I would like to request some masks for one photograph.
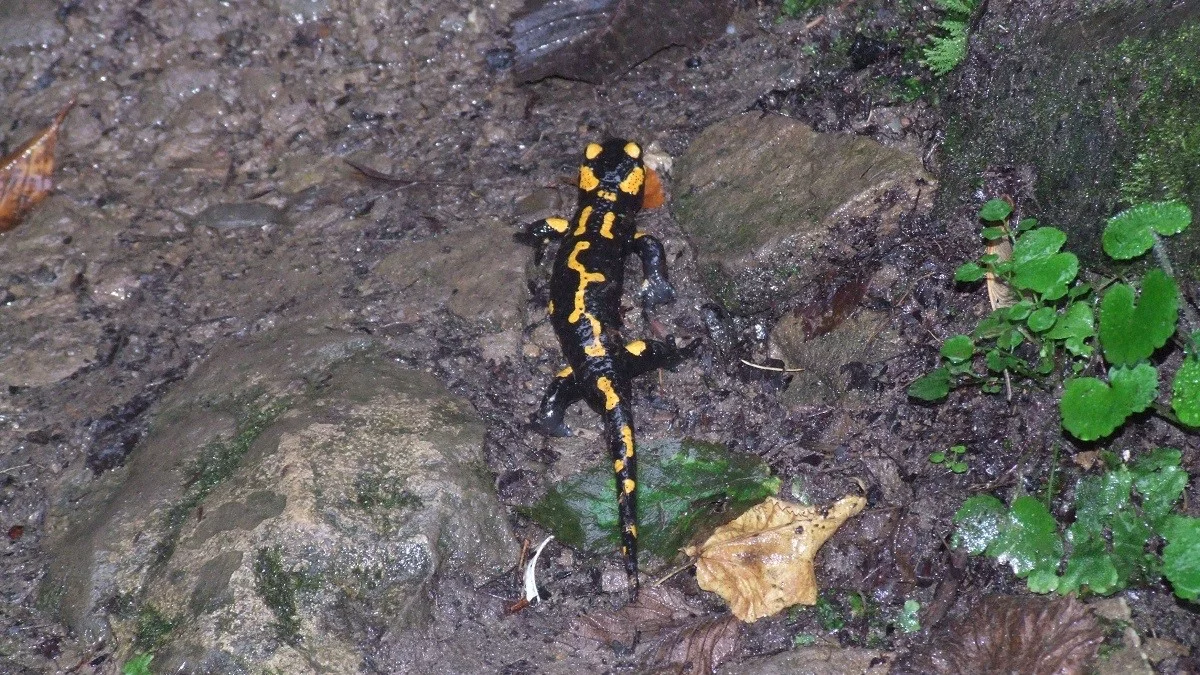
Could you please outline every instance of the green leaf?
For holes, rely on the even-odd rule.
[[[1078,272],[1078,260],[1074,254],[1058,252],[1066,241],[1066,234],[1056,228],[1044,227],[1031,230],[1021,235],[1015,243],[1011,260],[1013,268],[1012,284],[1019,288],[1035,291],[1048,300],[1058,299],[1067,293],[1067,284],[1074,280]]]
[[[938,464],[945,462],[946,456],[944,452],[939,451],[930,454],[928,459],[931,463]]]
[[[1029,315],[1033,312],[1035,304],[1028,300],[1023,300],[1016,303],[1009,308],[1008,317],[1009,321],[1021,321],[1026,320]]]
[[[1059,581],[1057,591],[1063,594],[1072,593],[1085,588],[1102,595],[1110,593],[1119,587],[1119,575],[1112,558],[1105,549],[1102,539],[1089,539],[1083,544],[1075,545],[1063,574]]]
[[[1011,329],[996,338],[996,344],[999,348],[1011,351],[1021,344],[1024,339],[1024,335],[1019,331],[1015,329]]]
[[[961,363],[968,360],[974,355],[975,351],[974,344],[970,337],[966,335],[956,335],[946,340],[941,349],[941,355],[953,363]]]
[[[1183,424],[1194,427],[1200,426],[1200,359],[1192,356],[1185,359],[1176,374],[1173,383],[1172,406],[1178,418]]]
[[[1163,534],[1168,543],[1163,552],[1163,573],[1170,582],[1177,597],[1195,602],[1200,594],[1200,519],[1181,516],[1174,516]]]
[[[1090,305],[1080,302],[1070,304],[1065,312],[1058,317],[1053,328],[1044,336],[1049,339],[1064,340],[1072,338],[1085,339],[1095,335],[1095,328],[1094,315]]]
[[[903,608],[896,622],[897,626],[905,633],[912,633],[920,630],[920,625],[918,613],[920,608],[920,602],[910,599],[904,602]]]
[[[920,400],[929,401],[935,401],[946,397],[950,388],[950,371],[944,367],[939,367],[914,381],[907,389],[907,395]]]
[[[1034,570],[1052,571],[1056,569],[1063,554],[1063,544],[1058,534],[1056,521],[1041,501],[1031,496],[1026,495],[1015,499],[1009,511],[1007,521],[1001,528],[1000,535],[988,545],[987,554],[996,558],[999,563],[1009,565],[1018,577],[1025,578]]]
[[[1038,220],[1035,218],[1023,218],[1018,222],[1017,229],[1018,232],[1024,232],[1036,228],[1038,225]]]
[[[952,540],[953,548],[964,548],[971,554],[982,554],[1000,535],[1002,527],[1006,524],[1007,510],[1003,503],[993,496],[984,494],[971,497],[965,500],[953,517],[956,527]]]
[[[1166,236],[1177,234],[1187,227],[1191,221],[1191,212],[1187,205],[1176,201],[1137,205],[1118,214],[1109,219],[1102,237],[1102,245],[1106,253],[1115,259],[1122,260],[1133,258],[1143,254],[1153,246],[1154,241],[1153,232]]]
[[[686,439],[653,441],[637,447],[639,462],[639,541],[644,551],[669,559],[702,524],[728,517],[726,503],[736,512],[755,504],[778,490],[780,479],[771,477],[769,468],[758,459],[730,452],[720,445]],[[611,551],[619,545],[615,481],[610,464],[604,463],[552,487],[544,498],[531,507],[521,510],[551,532],[565,544],[594,553]]]
[[[1156,369],[1143,362],[1132,368],[1120,367],[1111,369],[1109,375],[1111,386],[1096,378],[1089,377],[1068,379],[1060,402],[1063,428],[1081,440],[1090,441],[1110,435],[1130,415],[1145,410],[1156,397],[1158,381]]]
[[[979,213],[980,220],[989,221],[1004,221],[1012,212],[1012,207],[1009,203],[1002,199],[991,199],[983,205]]]
[[[967,262],[960,266],[955,273],[955,281],[965,283],[977,281],[985,276],[986,270],[979,265],[973,262]]]
[[[1007,231],[1004,227],[996,226],[989,226],[991,227],[986,227],[981,230],[981,237],[986,240],[996,240],[1001,239],[1007,236]]]
[[[1160,448],[1138,460],[1133,466],[1134,485],[1142,498],[1142,509],[1148,521],[1156,528],[1160,528],[1182,495],[1189,479],[1189,474],[1180,467],[1181,453],[1178,449]]]
[[[135,656],[124,663],[121,670],[122,675],[150,675],[149,665],[153,658],[153,654],[147,653],[142,653]]]
[[[1105,294],[1101,304],[1099,338],[1106,360],[1115,365],[1130,365],[1150,357],[1153,352],[1164,345],[1176,329],[1178,293],[1175,281],[1156,268],[1149,271],[1143,279],[1141,297],[1135,306],[1133,289],[1125,284],[1114,284]]]
[[[1042,307],[1032,313],[1027,320],[1027,324],[1030,330],[1036,332],[1041,332],[1047,330],[1056,324],[1057,317],[1056,310],[1052,307]]]

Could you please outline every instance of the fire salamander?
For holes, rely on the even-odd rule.
[[[567,436],[570,432],[563,420],[568,406],[581,399],[603,415],[607,445],[616,477],[619,523],[624,563],[634,597],[638,591],[635,435],[631,404],[631,380],[654,369],[676,366],[694,351],[695,342],[679,349],[672,341],[635,340],[627,343],[622,340],[620,307],[626,256],[635,252],[641,260],[645,280],[641,292],[644,311],[673,300],[676,293],[668,280],[663,246],[659,240],[636,229],[634,219],[642,204],[646,174],[640,145],[624,139],[588,144],[579,171],[578,207],[573,219],[549,218],[530,224],[523,235],[535,244],[539,260],[544,246],[551,240],[562,240],[552,267],[548,313],[568,365],[553,378],[532,421],[540,432],[553,436]]]

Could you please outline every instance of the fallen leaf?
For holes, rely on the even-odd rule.
[[[696,577],[701,588],[718,593],[726,600],[735,616],[746,622],[752,622],[797,604],[816,604],[818,591],[815,577],[814,558],[820,547],[848,518],[861,512],[867,503],[862,497],[846,496],[827,509],[790,503],[771,497],[719,529],[699,547],[686,547],[684,553],[697,558]]]
[[[0,161],[0,233],[13,229],[31,209],[49,194],[53,186],[54,155],[59,129],[75,103],[72,99],[57,115],[51,124]]]
[[[638,659],[641,671],[655,671],[669,667],[671,672],[705,675],[714,672],[719,665],[735,652],[740,643],[740,625],[732,615],[709,616],[678,590],[663,586],[643,588],[637,600],[616,610],[605,610],[583,615],[577,619],[571,634],[611,646],[630,646],[640,643],[644,649]]]
[[[656,171],[647,166],[646,171],[645,188],[643,196],[642,209],[653,209],[661,207],[665,202],[665,193],[660,179]]]
[[[986,598],[961,620],[946,624],[935,633],[930,643],[917,649],[896,666],[892,673],[992,673],[1069,674],[1089,672],[1089,666],[1106,633],[1087,606],[1072,597],[1051,600],[1035,597],[991,596]]]
[[[995,309],[1015,305],[1017,298],[1012,289],[1005,283],[997,278],[995,274],[989,270],[985,275],[986,281],[986,286],[991,307]],[[1013,250],[1008,234],[1007,222],[1002,227],[1005,231],[1005,235],[998,239],[988,240],[986,247],[986,253],[996,255],[998,262],[1009,261],[1012,257]]]

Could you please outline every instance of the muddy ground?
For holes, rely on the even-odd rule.
[[[98,475],[120,466],[144,434],[156,402],[216,347],[297,322],[378,336],[399,362],[429,370],[476,407],[489,426],[485,450],[504,504],[520,505],[541,494],[562,446],[531,433],[526,423],[557,360],[536,345],[488,342],[488,329],[443,310],[422,314],[405,305],[405,290],[371,276],[381,260],[418,242],[438,241],[453,249],[457,234],[484,227],[506,241],[517,227],[514,205],[539,188],[561,188],[565,199],[577,154],[587,142],[610,136],[633,137],[678,157],[704,127],[744,111],[791,115],[821,130],[861,134],[917,154],[936,175],[941,123],[935,101],[953,93],[922,70],[904,44],[925,34],[937,16],[929,8],[882,2],[840,3],[782,21],[777,2],[741,3],[723,34],[695,48],[669,48],[606,85],[554,80],[518,85],[503,50],[517,2],[284,0],[202,6],[185,2],[29,0],[26,13],[0,9],[0,129],[9,150],[41,127],[66,100],[77,100],[60,146],[57,194],[0,244],[5,339],[0,407],[0,524],[8,533],[0,559],[0,622],[6,659],[34,671],[113,672],[112,645],[82,644],[35,606],[52,506],[62,509]],[[869,289],[863,303],[884,312],[910,349],[858,378],[871,403],[851,412],[829,405],[788,403],[784,376],[760,374],[738,363],[768,356],[759,336],[790,307],[772,307],[729,324],[748,340],[726,350],[715,345],[701,309],[712,301],[698,278],[695,256],[667,209],[644,217],[645,227],[666,240],[679,301],[656,317],[668,333],[707,341],[699,356],[672,373],[637,385],[640,434],[692,436],[763,456],[782,479],[785,492],[825,502],[863,484],[875,514],[846,527],[864,556],[825,565],[835,607],[857,591],[885,616],[913,597],[925,607],[925,631],[906,635],[861,614],[833,630],[813,612],[796,612],[751,626],[734,662],[787,650],[803,632],[837,643],[899,652],[930,640],[929,629],[990,593],[1019,593],[1024,584],[986,562],[953,555],[946,544],[953,512],[970,494],[1043,480],[1052,459],[1080,449],[1061,439],[1051,392],[1021,389],[1009,400],[966,392],[932,408],[909,402],[903,389],[935,363],[937,345],[984,311],[985,297],[954,287],[953,269],[976,253],[973,221],[914,216],[885,261],[903,271],[902,291]],[[513,637],[531,644],[528,658],[495,666],[508,672],[538,672],[542,636],[558,634],[599,589],[609,559],[560,582],[561,608],[520,620]],[[1160,588],[1124,594],[1138,631],[1198,647],[1196,615]],[[926,461],[930,452],[958,444],[969,446],[971,471],[960,477]],[[1145,420],[1133,433],[1139,444],[1185,446],[1188,439],[1167,425]],[[403,180],[374,181],[347,167],[345,158]],[[867,57],[852,48],[860,34],[881,42]],[[212,210],[213,205],[252,201],[274,208]],[[574,410],[573,426],[598,430],[594,416]],[[541,530],[513,514],[518,535],[537,537]],[[542,311],[533,282],[525,320]],[[630,311],[630,334],[654,330]],[[377,672],[387,672],[388,645],[378,646]],[[904,95],[910,76],[921,82],[921,97]],[[1179,668],[1198,667],[1194,659],[1169,661]],[[622,667],[620,655],[595,662]],[[675,582],[698,595],[686,575]],[[830,262],[848,253],[830,246]]]

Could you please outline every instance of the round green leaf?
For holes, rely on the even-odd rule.
[[[1148,272],[1143,280],[1141,297],[1135,306],[1133,289],[1125,284],[1115,284],[1105,293],[1101,305],[1099,336],[1106,360],[1115,365],[1130,365],[1150,357],[1153,352],[1164,345],[1176,329],[1178,294],[1175,282],[1160,269],[1155,268]]]
[[[966,335],[956,335],[946,340],[941,349],[941,354],[950,361],[954,363],[961,363],[971,358],[975,352],[974,344],[970,337]]]
[[[1008,232],[1004,227],[996,226],[992,226],[990,227],[986,227],[981,230],[981,237],[986,240],[995,240],[1004,238]]]
[[[988,221],[1003,221],[1012,213],[1012,206],[1007,202],[1001,199],[991,199],[983,205],[979,213],[979,217],[983,220]]]
[[[999,536],[1006,517],[1006,508],[1000,500],[990,495],[983,494],[968,498],[953,516],[956,527],[952,542],[954,547],[964,548],[971,554],[981,554]]]
[[[1119,217],[1129,212],[1124,212],[1110,219],[1102,235],[1102,246],[1106,254],[1115,259],[1120,260],[1130,259],[1142,255],[1152,247],[1154,242],[1153,233],[1149,227],[1135,219]]]
[[[1035,332],[1041,332],[1049,329],[1056,323],[1057,317],[1054,307],[1043,307],[1033,312],[1028,318],[1027,323],[1029,329]]]
[[[934,370],[913,382],[907,389],[907,396],[926,401],[935,401],[947,397],[950,387],[950,374],[947,368],[942,367]]]
[[[1047,338],[1064,340],[1072,338],[1083,339],[1093,336],[1095,332],[1094,314],[1090,305],[1082,302],[1071,303],[1063,314],[1057,318],[1054,326],[1046,336]]]
[[[1089,377],[1069,379],[1066,383],[1060,404],[1063,428],[1081,440],[1089,441],[1108,436],[1132,414],[1146,410],[1157,394],[1157,370],[1143,362],[1133,368],[1115,368],[1110,371],[1111,386],[1096,378]]]
[[[1200,519],[1180,516],[1175,516],[1163,534],[1168,543],[1163,552],[1163,572],[1172,585],[1176,595],[1184,600],[1196,601],[1200,594]]]
[[[1026,577],[1034,570],[1052,571],[1056,569],[1063,554],[1063,544],[1058,532],[1057,522],[1040,500],[1027,495],[1015,499],[1009,512],[1007,526],[1002,526],[1000,534],[988,547],[987,554],[996,557],[998,563],[1009,565],[1018,577]]]
[[[1173,384],[1172,406],[1180,421],[1184,424],[1195,427],[1200,425],[1200,360],[1195,357],[1190,357],[1185,359],[1175,376]]]
[[[1066,241],[1066,233],[1056,228],[1048,227],[1031,230],[1022,234],[1017,240],[1013,247],[1012,259],[1014,263],[1020,263],[1040,258],[1046,258],[1058,252]]]
[[[1037,292],[1046,300],[1056,300],[1066,295],[1068,284],[1076,278],[1078,271],[1078,259],[1073,253],[1058,253],[1045,258],[1036,258],[1015,264],[1012,284],[1017,287]]]
[[[967,262],[960,266],[955,273],[955,281],[964,283],[976,281],[984,277],[986,273],[985,269],[979,265],[973,262]]]

